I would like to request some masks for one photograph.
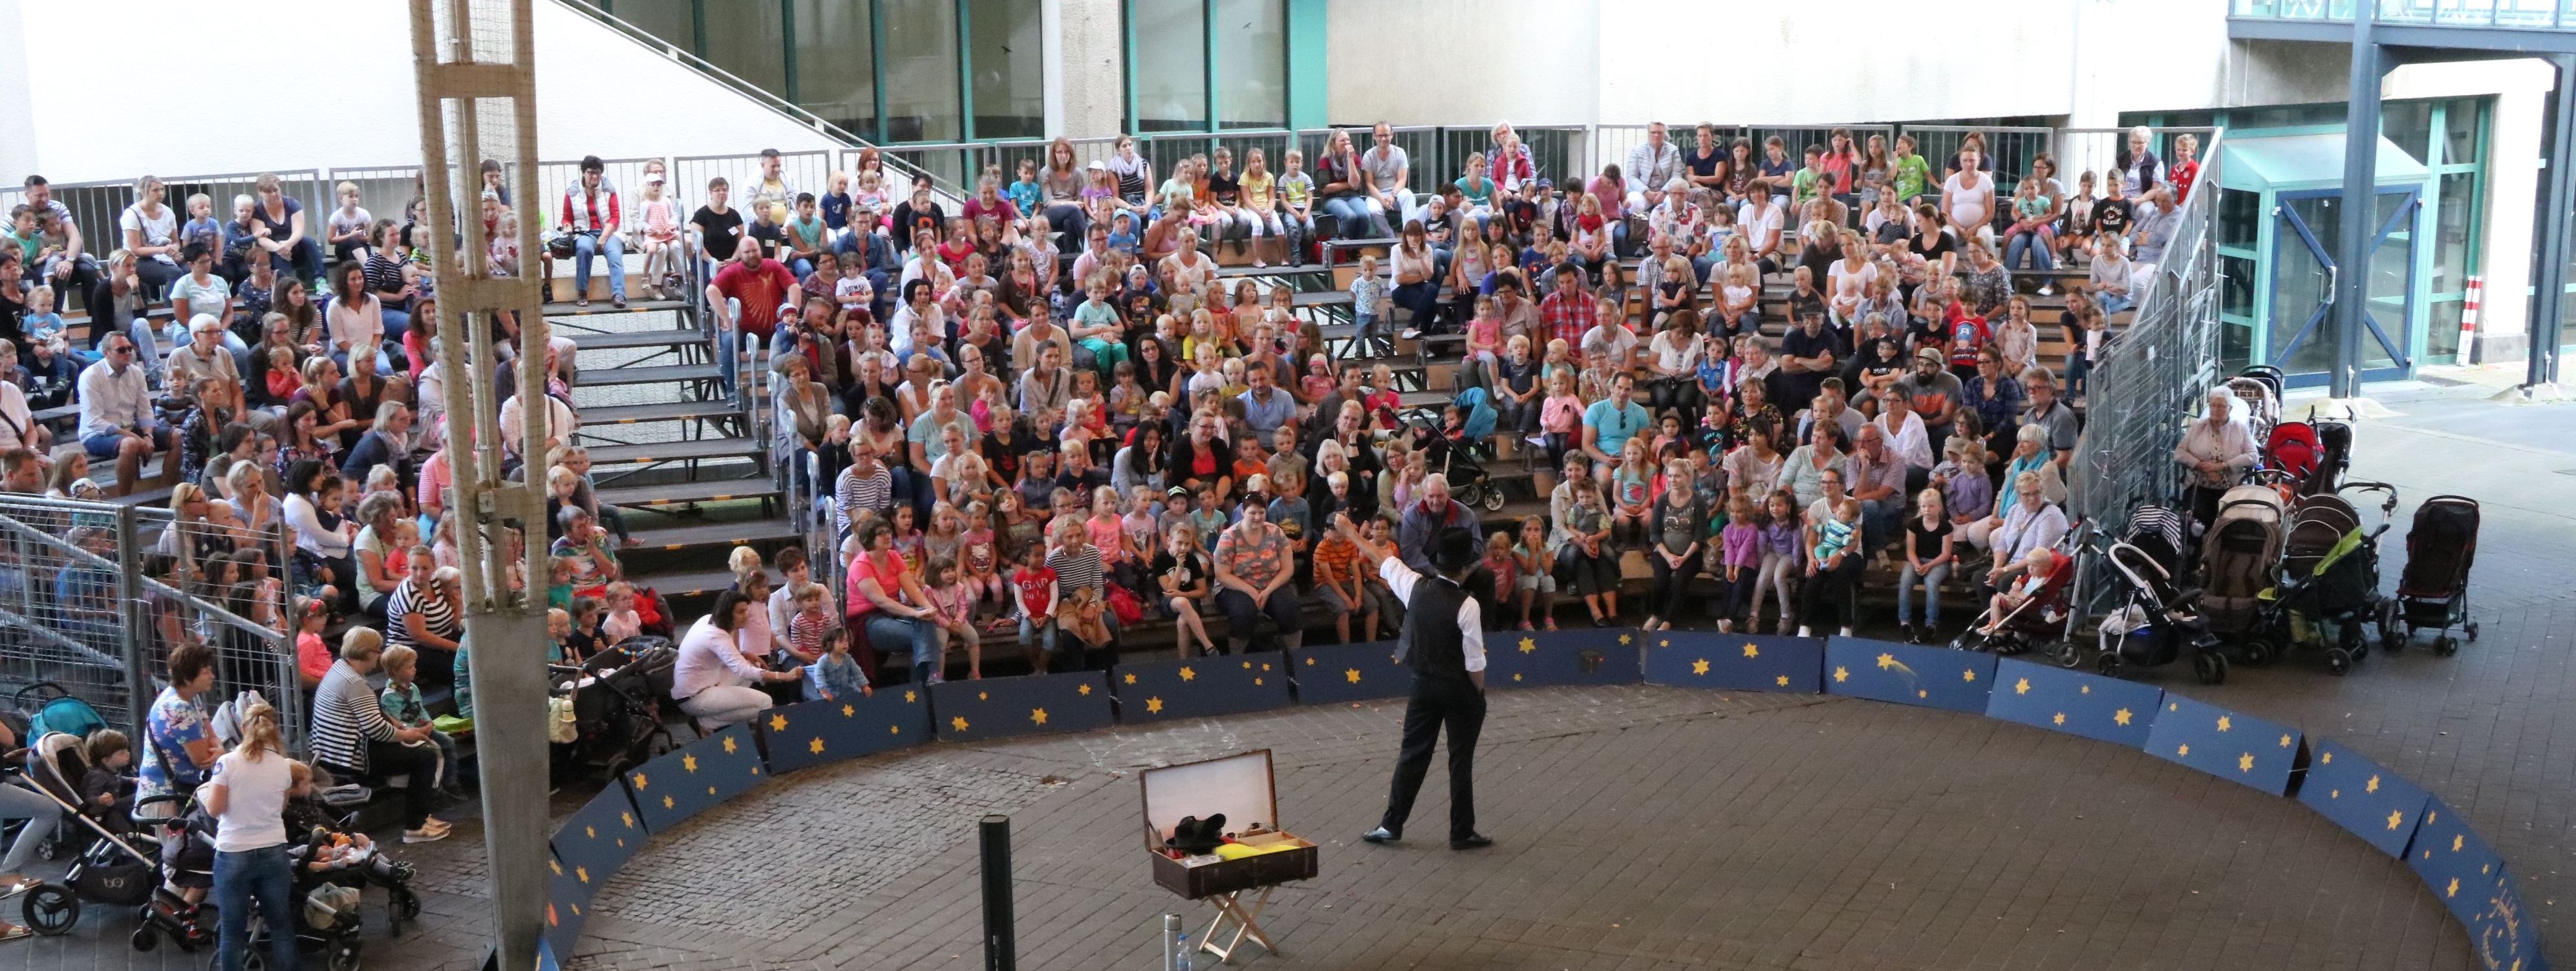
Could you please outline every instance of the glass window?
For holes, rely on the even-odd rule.
[[[2479,140],[2479,122],[2484,106],[2483,99],[2463,98],[2447,102],[2444,126],[2444,155],[2439,164],[2465,164],[2479,162],[2482,156]]]
[[[956,6],[951,0],[879,0],[883,28],[886,117],[884,121],[884,138],[889,141],[951,141],[963,137],[960,98]]]
[[[690,53],[696,53],[695,20],[692,0],[616,0],[613,4],[602,3],[602,8],[614,16],[669,42]]]
[[[2429,165],[2437,162],[2428,154],[2433,102],[2416,101],[2412,102],[2387,102],[2382,105],[2382,135],[2419,161]]]
[[[1041,62],[1043,46],[1040,0],[979,0],[969,6],[971,91],[975,117],[972,137],[979,139],[1042,137],[1045,125]]]
[[[2254,312],[2254,300],[2256,269],[2254,260],[2244,257],[2222,256],[2220,260],[2221,284],[2220,314],[2251,319]]]
[[[703,57],[718,67],[766,91],[779,94],[786,92],[782,38],[785,34],[779,5],[772,3],[739,3],[708,6],[704,18],[706,48]]]
[[[2460,325],[2465,304],[2460,300],[2437,300],[2430,305],[2428,331],[2425,336],[2425,363],[2454,363],[2459,353]]]
[[[871,31],[871,0],[792,0],[798,100],[804,108],[863,137],[876,138],[874,42]]]
[[[2218,243],[2222,246],[2250,249],[2256,245],[2260,226],[2260,193],[2251,190],[2223,189],[2220,196],[2218,217],[2219,227]]]
[[[1287,126],[1286,81],[1285,0],[1217,0],[1214,4],[1219,123],[1222,128],[1278,128]]]
[[[2464,172],[2440,175],[2437,206],[2439,223],[2436,232],[2431,292],[2438,294],[2465,291],[2467,277],[2475,271],[2470,262],[2479,201],[2476,174]]]
[[[1206,55],[1207,51],[1205,9],[1202,0],[1131,0],[1128,15],[1132,39],[1130,68],[1136,131],[1204,130],[1207,126]]]

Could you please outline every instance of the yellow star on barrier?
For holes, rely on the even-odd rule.
[[[1528,654],[1536,651],[1537,646],[1533,638],[1525,637],[1519,640],[1518,649],[1521,653]]]
[[[2365,788],[2365,792],[2374,794],[2379,786],[2379,776],[2374,774],[2366,781]]]
[[[2279,740],[2279,747],[2286,748],[2292,746],[2292,736],[2285,734]]]
[[[1315,666],[1317,663],[1317,659],[1311,656],[1310,656],[1305,659],[1305,663],[1309,666]]]
[[[845,704],[841,707],[841,712],[845,718],[855,717],[855,705]]]
[[[2320,754],[2320,763],[2330,765],[2332,760],[2332,752],[2326,752]]]
[[[2400,810],[2393,810],[2388,819],[2388,823],[2387,828],[2392,831],[2398,829],[2404,818],[2404,813]]]
[[[2464,844],[2464,835],[2458,835],[2456,833],[2450,850],[2455,853],[2462,851]],[[2430,822],[2429,816],[2427,822]]]
[[[694,773],[697,768],[697,761],[693,754],[685,754],[682,763],[684,770],[690,773]]]
[[[596,839],[597,833],[595,826],[585,826],[585,838]]]
[[[2331,799],[2339,799],[2340,793],[2340,789],[2331,789],[2329,797]]]
[[[2254,757],[2249,753],[2242,753],[2238,763],[2241,772],[2249,772],[2254,767],[2255,761]]]
[[[788,719],[782,714],[774,714],[770,720],[770,727],[773,732],[784,731],[788,724]]]
[[[737,738],[729,735],[723,738],[723,748],[727,754],[732,754],[736,752],[737,748]]]
[[[1712,663],[1706,659],[1697,659],[1692,666],[1692,671],[1694,675],[1698,675],[1705,676],[1709,671]]]
[[[1346,669],[1345,676],[1347,682],[1353,684],[1357,684],[1361,682],[1362,678],[1362,672],[1356,668]]]
[[[1631,645],[1632,641],[1632,636],[1627,634],[1621,634],[1617,642],[1623,646]]]
[[[1033,708],[1030,718],[1032,722],[1038,725],[1044,725],[1047,720],[1047,715],[1046,710],[1042,708]]]
[[[2455,877],[2450,880],[2446,888],[2445,897],[2455,897],[2459,888],[2460,883],[2459,879]]]
[[[1974,682],[1976,679],[1976,675],[1973,669],[1963,670],[1963,681],[1968,682]]]
[[[548,863],[552,873],[557,876],[562,875],[563,871],[559,861],[549,858]]]
[[[1086,683],[1078,686],[1077,691],[1079,695],[1086,696],[1090,693],[1092,689],[1090,684]]]
[[[1266,672],[1271,670],[1271,665],[1267,662],[1263,662],[1260,666],[1261,670]]]
[[[590,878],[585,867],[576,867],[575,874],[579,882],[586,884],[590,882]]]
[[[662,803],[666,809],[671,809],[675,808],[675,799],[671,796],[667,795],[662,798]]]
[[[2114,712],[2113,717],[2115,723],[2121,726],[2126,726],[2130,724],[2132,718],[2132,714],[2130,710],[2122,707]]]
[[[1194,681],[1196,674],[1194,668],[1187,666],[1183,666],[1179,671],[1179,675],[1184,682]]]
[[[1147,711],[1150,713],[1160,713],[1163,707],[1162,699],[1158,697],[1147,698]]]
[[[1881,653],[1876,660],[1877,666],[1881,669],[1887,669],[1895,666],[1896,662],[1891,653]]]
[[[1523,674],[1516,672],[1513,676],[1513,681],[1518,682],[1523,681]]]
[[[1249,661],[1245,661],[1241,663],[1244,670],[1250,670],[1253,664]]]
[[[633,817],[631,813],[621,813],[621,824],[625,827],[630,829],[634,828],[635,824]],[[641,777],[639,774],[638,779],[638,783],[639,789],[641,784]]]
[[[964,716],[957,716],[952,718],[951,723],[954,730],[961,732],[968,730],[969,722]]]
[[[1778,687],[1787,688],[1790,684],[1790,678],[1786,675],[1778,675],[1775,680]]]
[[[2227,716],[2221,716],[2217,719],[2216,726],[2216,730],[2223,733],[2228,731],[2232,728],[2231,719]]]
[[[2178,703],[2169,703],[2169,711],[2178,711],[2179,707]]]
[[[989,692],[978,691],[978,701],[989,700]]]
[[[1260,677],[1256,677],[1253,683],[1257,686],[1262,686],[1264,683],[1264,679]]]
[[[632,777],[632,785],[634,789],[641,790],[647,788],[648,784],[646,775],[639,772]]]
[[[2065,722],[2065,716],[2063,712],[2053,714],[2053,724],[2062,726]]]
[[[2177,753],[2177,757],[2188,757],[2190,750],[2189,744],[2183,744],[2178,746]]]
[[[1838,666],[1835,670],[1833,678],[1837,683],[1846,682],[1849,676],[1848,669],[1845,667]]]
[[[814,754],[822,754],[825,750],[825,743],[822,738],[816,737],[809,742],[809,751]]]
[[[889,730],[890,734],[900,735],[900,726],[890,725]]]
[[[1137,682],[1137,677],[1132,673],[1124,674],[1124,683],[1128,685],[1135,685]]]
[[[2018,679],[2013,689],[2017,695],[2026,695],[2030,689],[2030,684],[2027,678]]]
[[[1748,659],[1759,658],[1759,652],[1758,645],[1749,642],[1744,645],[1743,652],[1743,656]]]
[[[904,697],[907,704],[915,703],[917,700],[917,693],[913,690],[907,690]]]
[[[2090,694],[2090,685],[2081,685],[2079,688],[2079,693],[2084,694]]]
[[[1659,639],[1658,647],[1669,647],[1670,643],[1669,639]]]

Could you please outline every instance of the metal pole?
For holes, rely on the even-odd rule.
[[[145,646],[152,634],[149,610],[143,598],[143,579],[138,532],[135,527],[137,512],[133,506],[119,505],[115,514],[121,609],[124,619],[124,635],[121,639],[126,670],[128,727],[137,739],[147,738],[146,715],[156,695],[145,658]]]
[[[2538,189],[2536,224],[2539,234],[2535,255],[2534,294],[2528,332],[2526,388],[2558,381],[2560,344],[2562,340],[2564,293],[2568,270],[2569,216],[2572,202],[2576,202],[2576,92],[2569,89],[2576,81],[2576,56],[2558,55],[2551,58],[2557,81],[2550,95],[2552,108],[2546,120],[2545,167]]]
[[[996,814],[983,816],[980,827],[982,870],[982,899],[985,922],[984,945],[986,971],[1015,971],[1016,959],[1012,890],[1009,816]]]
[[[2334,398],[2352,398],[2359,393],[2373,236],[2376,229],[2375,165],[2381,118],[2380,99],[2383,59],[2374,37],[2372,3],[2355,5],[2342,194],[2338,217],[2339,235],[2331,295],[2335,353],[2330,372],[2331,393]]]

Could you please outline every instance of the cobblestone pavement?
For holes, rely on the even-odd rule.
[[[1482,825],[1501,841],[1491,851],[1454,855],[1433,841],[1387,849],[1355,843],[1382,805],[1400,703],[1308,708],[1134,730],[922,750],[802,773],[667,834],[604,889],[574,969],[971,967],[981,960],[973,821],[987,811],[1013,816],[1022,967],[1154,968],[1158,915],[1189,906],[1152,886],[1138,844],[1135,768],[1264,746],[1276,750],[1284,821],[1324,845],[1322,877],[1280,890],[1265,920],[1293,965],[1320,968],[2467,968],[2466,940],[2409,872],[2302,808],[2136,753],[1969,716],[1843,700],[1634,688],[1497,691],[1479,765]],[[2408,501],[2383,547],[2393,585],[2412,502],[2441,491],[2480,497],[2487,517],[2473,590],[2484,636],[2451,659],[2416,650],[2371,658],[2344,679],[2301,657],[2206,688],[2171,668],[2139,677],[2352,744],[2448,799],[2512,862],[2559,966],[2576,966],[2576,865],[2569,795],[2576,794],[2576,674],[2566,656],[2576,629],[2576,476],[2576,405],[2504,409],[2439,390],[2382,398],[2402,414],[2362,426],[2354,475],[2395,481]],[[484,932],[480,830],[468,819],[450,842],[411,848],[427,903],[418,934],[393,943],[370,923],[370,969],[461,969],[479,964]],[[69,938],[4,945],[31,969],[203,967],[204,955],[134,954],[123,944],[130,917],[89,916]],[[1415,835],[1438,836],[1446,786],[1436,770],[1416,814]]]

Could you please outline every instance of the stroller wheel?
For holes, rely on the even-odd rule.
[[[2479,624],[2473,621],[2466,624],[2464,628],[2467,635],[2467,640],[2472,643],[2477,640],[2479,633]]]
[[[2398,603],[2394,600],[2383,601],[2378,612],[2376,621],[2380,637],[2380,647],[2384,652],[2392,655],[2401,652],[2405,642]]]
[[[2115,653],[2103,653],[2096,658],[2095,665],[2097,673],[2106,677],[2115,676],[2121,665]]]
[[[2194,656],[2194,669],[2196,677],[2203,684],[2216,685],[2224,682],[2227,675],[2228,664],[2224,656],[2216,653],[2199,653]]]
[[[2458,649],[2458,642],[2446,634],[2437,638],[2433,643],[2434,653],[2439,656],[2448,657],[2455,655]]]
[[[1499,512],[1506,506],[1507,498],[1499,486],[1488,484],[1483,489],[1483,498],[1482,507],[1489,512]]]
[[[2246,666],[2261,667],[2278,657],[2281,652],[2278,646],[2267,638],[2255,637],[2247,641],[2239,647],[2239,661]]]
[[[2327,666],[2330,673],[2339,676],[2347,675],[2352,666],[2354,658],[2350,652],[2340,647],[2329,648],[2327,655]]]
[[[330,950],[326,962],[327,971],[358,971],[362,962],[359,947],[354,943],[334,945]]]
[[[57,936],[68,932],[79,919],[81,902],[68,887],[56,884],[41,884],[27,893],[22,904],[22,916],[28,926],[41,935]]]
[[[2080,649],[2073,641],[2058,643],[2050,648],[2047,655],[2062,668],[2071,669],[2079,667],[2081,662]]]
[[[130,944],[135,951],[147,953],[153,951],[158,945],[158,936],[150,927],[142,927],[133,932],[130,938]]]

